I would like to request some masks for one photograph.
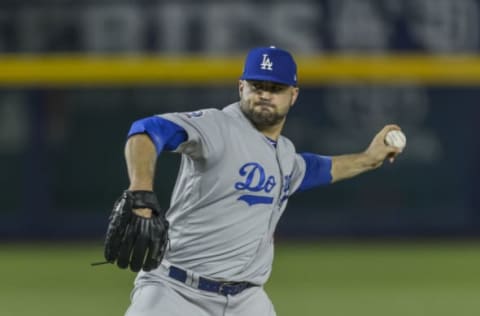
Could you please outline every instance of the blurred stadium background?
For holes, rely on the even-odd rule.
[[[6,1],[0,2],[0,262],[0,315],[121,315],[127,306],[133,274],[110,267],[90,268],[89,263],[102,258],[101,244],[112,202],[128,184],[123,155],[125,137],[132,120],[162,112],[194,110],[205,107],[221,107],[237,100],[236,84],[242,68],[243,56],[254,45],[274,45],[291,50],[298,59],[301,94],[296,107],[292,111],[284,133],[295,142],[298,151],[310,151],[331,155],[364,150],[373,134],[386,123],[395,122],[402,126],[408,138],[407,150],[395,163],[355,179],[292,197],[277,231],[277,257],[271,282],[266,286],[280,315],[476,315],[480,312],[479,281],[480,190],[475,183],[480,175],[479,107],[480,93],[480,0],[395,0],[203,1],[81,1],[70,0]],[[159,162],[156,191],[166,208],[175,178],[178,157],[166,153]]]

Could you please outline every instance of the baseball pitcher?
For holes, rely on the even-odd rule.
[[[275,310],[263,287],[270,276],[274,251],[273,238],[275,228],[292,194],[351,177],[380,166],[388,158],[392,163],[403,148],[384,141],[388,132],[395,131],[402,136],[399,126],[387,125],[374,137],[365,152],[338,156],[324,156],[312,153],[297,153],[291,141],[281,135],[289,110],[293,107],[299,93],[296,64],[290,52],[273,47],[253,48],[246,57],[243,73],[238,84],[239,101],[221,109],[209,108],[187,113],[169,113],[150,117],[134,122],[129,132],[125,150],[130,185],[115,203],[106,236],[105,247],[106,260],[123,268],[139,271],[126,316],[156,316],[275,315]],[[162,210],[153,191],[154,173],[157,158],[164,150],[180,153],[182,158],[169,210]]]

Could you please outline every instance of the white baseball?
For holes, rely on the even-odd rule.
[[[392,130],[387,133],[385,139],[385,143],[388,145],[403,149],[406,145],[406,137],[404,133],[398,130]]]

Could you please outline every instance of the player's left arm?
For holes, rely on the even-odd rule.
[[[295,170],[304,170],[301,182],[298,188],[299,192],[353,177],[370,170],[380,167],[387,157],[392,163],[396,156],[401,153],[402,148],[387,145],[385,141],[387,133],[393,130],[401,130],[397,125],[387,125],[379,132],[375,136],[366,150],[360,153],[332,156],[326,156],[310,153],[302,153],[298,155],[297,166],[300,166]]]
[[[400,131],[400,127],[392,124],[393,125],[387,125],[375,135],[367,149],[360,153],[335,156],[332,157],[331,174],[332,178],[331,182],[335,182],[341,180],[350,178],[360,174],[380,167],[387,158],[392,164],[396,157],[402,152],[403,148],[387,145],[385,141],[386,134],[391,131],[396,130]]]

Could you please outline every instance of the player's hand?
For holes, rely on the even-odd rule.
[[[106,235],[104,253],[106,260],[111,263],[116,263],[122,269],[129,267],[132,271],[137,272],[141,269],[148,271],[155,269],[159,266],[165,253],[168,240],[168,233],[169,223],[165,218],[165,214],[161,209],[155,195],[152,191],[134,191],[126,190],[116,202],[112,211],[108,228]]]
[[[365,152],[371,161],[371,166],[374,168],[378,168],[383,164],[384,160],[388,158],[389,162],[393,163],[396,157],[402,152],[402,148],[400,148],[393,146],[387,145],[385,141],[386,135],[389,132],[393,130],[401,130],[400,126],[393,124],[389,124],[391,125],[387,125],[375,135],[369,146]]]
[[[148,208],[141,208],[139,209],[133,209],[133,213],[141,217],[147,218],[151,218],[152,216],[152,210]]]

